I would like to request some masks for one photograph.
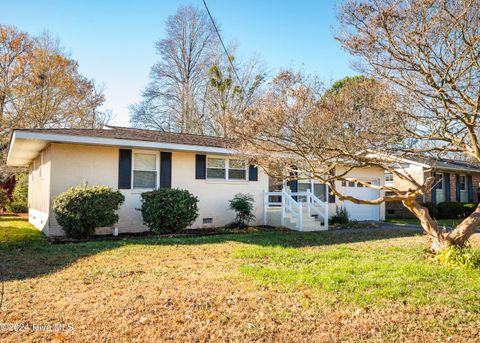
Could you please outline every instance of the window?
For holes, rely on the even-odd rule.
[[[232,180],[245,180],[246,178],[246,164],[244,160],[238,160],[230,159],[229,161],[228,178]]]
[[[394,177],[392,173],[385,173],[385,186],[392,187],[394,184]]]
[[[466,189],[466,176],[464,175],[460,175],[459,177],[460,185],[460,189],[461,191],[465,191]]]
[[[342,183],[342,187],[355,187],[356,183],[353,181],[347,181],[343,180]]]
[[[298,182],[298,192],[308,192],[306,191],[311,190],[311,184],[309,181],[308,183],[304,182]]]
[[[321,201],[326,201],[327,197],[326,192],[326,186],[327,185],[323,184],[314,183],[314,195],[318,197]]]
[[[153,153],[134,153],[133,174],[133,188],[152,189],[157,188],[157,154]]]
[[[210,156],[207,160],[207,179],[213,179],[236,180],[247,180],[247,166],[246,161],[237,159],[210,158]]]
[[[439,173],[436,173],[435,176],[435,181],[436,189],[440,189],[439,190],[443,189],[443,174]]]
[[[214,179],[225,179],[226,175],[226,172],[225,159],[217,158],[208,158],[207,161],[207,178]]]

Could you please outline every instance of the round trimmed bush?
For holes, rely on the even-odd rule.
[[[438,204],[438,215],[440,219],[461,218],[463,217],[464,213],[464,206],[462,203],[454,202],[442,202]]]
[[[67,237],[76,238],[86,238],[94,234],[96,227],[101,227],[110,226],[116,223],[119,219],[117,211],[119,207],[124,201],[124,196],[119,192],[105,186],[77,186],[69,189],[55,198],[53,208],[57,221],[63,229]]]
[[[144,223],[152,233],[173,233],[181,231],[187,228],[198,216],[198,198],[186,190],[161,188],[153,191],[142,193],[141,198],[142,204],[141,209]]]

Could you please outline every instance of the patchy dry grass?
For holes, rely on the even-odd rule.
[[[5,341],[183,341],[277,341],[356,342],[441,341],[466,342],[479,341],[480,279],[478,272],[440,267],[424,259],[422,249],[427,245],[425,238],[408,231],[374,229],[370,230],[304,234],[285,232],[273,232],[174,239],[131,240],[58,245],[51,245],[22,219],[0,217],[0,253],[1,269],[6,279],[4,303],[0,312],[0,340]],[[45,327],[32,330],[32,324],[52,326],[59,323],[71,325],[72,331],[54,332]],[[9,332],[1,323],[29,323],[29,330]]]

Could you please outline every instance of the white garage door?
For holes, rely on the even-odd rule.
[[[345,201],[344,205],[349,215],[351,220],[380,220],[380,205],[361,205],[353,203],[349,201]],[[362,200],[370,200],[375,199],[379,196],[379,191],[371,188],[363,187],[361,185],[349,182],[344,185],[344,191],[346,194]],[[374,181],[371,183],[378,184],[378,181]]]

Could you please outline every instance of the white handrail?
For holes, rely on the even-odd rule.
[[[263,221],[266,226],[267,222],[267,209],[271,206],[281,207],[281,225],[285,226],[286,213],[291,213],[297,220],[296,226],[299,230],[303,230],[303,202],[294,199],[294,197],[301,196],[306,197],[307,203],[308,216],[310,217],[311,210],[315,211],[316,214],[322,216],[324,220],[324,226],[328,227],[328,204],[326,201],[322,201],[309,190],[305,192],[287,192],[286,190],[271,192],[264,190],[264,214]],[[270,201],[270,196],[276,196],[281,197],[280,202]]]
[[[329,217],[328,210],[328,204],[326,201],[322,201],[316,196],[308,190],[308,193],[310,193],[310,199],[309,206],[313,206],[312,207],[317,213],[323,217],[324,221],[324,225],[327,230],[328,228],[328,215]],[[323,209],[323,213],[321,213],[319,209],[315,207],[314,203],[315,204],[318,204]]]
[[[285,191],[282,191],[282,199],[285,199],[285,206],[282,206],[282,208],[287,209],[293,214],[297,215],[297,227],[300,231],[303,227],[302,208],[302,204],[294,199],[293,198],[290,194]],[[285,214],[282,210],[282,220]]]

